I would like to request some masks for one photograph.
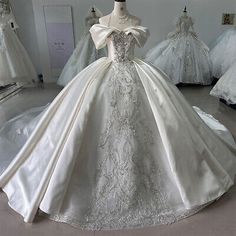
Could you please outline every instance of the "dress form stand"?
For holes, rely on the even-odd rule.
[[[130,15],[127,9],[126,1],[124,0],[115,0],[114,3],[114,9],[112,13],[108,15],[103,17],[99,20],[101,24],[108,26],[109,25],[117,28],[121,30],[123,30],[126,28],[139,25],[141,24],[141,20],[138,17]]]
[[[96,7],[92,7],[91,12],[90,10],[90,15],[85,18],[85,22],[86,26],[90,27],[89,28],[93,25],[99,22],[99,18],[100,16],[99,12],[97,15],[97,12],[95,8]]]
[[[185,5],[185,9],[184,7],[183,13],[179,20],[177,24],[177,28],[179,28],[179,32],[181,31],[181,27],[183,22],[186,21],[184,22],[188,22],[189,26],[189,30],[187,30],[195,35],[193,36],[197,36],[197,34],[195,32],[194,28],[194,24],[193,20],[188,14],[186,6]]]

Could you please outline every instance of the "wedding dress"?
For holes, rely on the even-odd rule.
[[[189,105],[176,87],[161,71],[134,57],[134,49],[136,45],[142,48],[149,35],[147,28],[140,26],[129,27],[122,31],[109,25],[95,24],[90,30],[97,49],[108,46],[108,56],[97,60],[82,71],[67,85],[49,106],[40,114],[40,109],[32,111],[39,115],[30,122],[20,118],[15,120],[17,134],[26,136],[24,145],[10,164],[0,176],[0,186],[8,197],[10,206],[24,217],[25,222],[32,222],[39,209],[50,219],[86,229],[111,229],[130,228],[172,223],[193,214],[225,193],[233,185],[236,168],[235,145],[228,143],[215,134]],[[4,159],[5,151],[0,151],[0,158]],[[26,124],[26,130],[17,128]]]
[[[210,93],[212,95],[221,99],[223,99],[229,104],[236,104],[236,60],[235,62],[230,68],[219,80],[213,88]]]
[[[213,67],[213,75],[215,78],[219,78],[225,74],[228,69],[232,66],[235,61],[236,63],[236,26],[231,29],[227,30],[220,35],[217,39],[215,43],[214,43],[210,52],[210,56],[212,61]]]
[[[37,75],[33,65],[25,49],[19,40],[17,36],[11,27],[12,27],[12,17],[9,18],[9,15],[0,16],[0,86],[5,86],[9,84],[15,84],[13,83],[21,84],[25,84],[30,83],[37,78]]]
[[[97,23],[98,23],[100,17],[102,17],[102,13],[96,8],[95,13],[96,11],[96,17],[95,17],[89,13],[88,17],[86,17],[86,27],[83,35],[79,42],[78,42],[76,47],[72,55],[69,59],[64,68],[58,80],[57,84],[62,86],[66,86],[77,74],[90,64],[100,58],[106,56],[106,50],[103,48],[99,50],[96,49],[90,34],[89,30],[91,26]]]
[[[146,61],[150,62],[156,66],[164,71],[175,84],[183,83],[188,84],[197,84],[208,85],[212,83],[211,64],[209,54],[209,50],[205,43],[198,39],[196,34],[193,30],[193,22],[192,18],[188,16],[186,17],[181,16],[178,20],[176,26],[176,31],[172,33],[169,33],[168,38],[153,48],[147,53],[146,57]]]

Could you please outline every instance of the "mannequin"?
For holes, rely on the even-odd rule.
[[[188,17],[186,5],[183,12],[183,17],[186,17],[184,18]]]
[[[92,7],[90,13],[90,15],[89,16],[85,18],[85,23],[88,27],[89,25],[89,28],[94,24],[98,23],[99,17],[99,13],[98,15],[95,9],[95,7]]]
[[[188,15],[187,9],[185,5],[185,8],[184,8],[182,17],[180,19],[180,23],[181,25],[181,21],[185,21],[189,22],[189,25],[192,30],[192,32],[196,37],[197,35],[194,30],[194,25],[193,27],[194,24],[192,18],[189,16]]]
[[[127,9],[126,0],[115,0],[114,3],[114,9],[112,13],[108,15],[101,18],[100,18],[99,22],[103,25],[109,26],[108,25],[112,26],[121,30],[123,30],[129,27],[141,25],[141,21],[138,17],[130,15]]]

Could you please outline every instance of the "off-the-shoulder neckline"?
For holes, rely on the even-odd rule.
[[[127,27],[126,28],[122,30],[117,28],[113,26],[109,26],[105,25],[98,23],[100,24],[94,24],[94,26],[102,26],[106,28],[110,28],[116,30],[120,32],[124,32],[128,30],[128,29],[135,28],[141,28],[148,29],[146,27],[139,25],[135,26],[131,26]]]

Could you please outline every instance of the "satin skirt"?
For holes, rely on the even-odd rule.
[[[90,33],[89,32],[85,34],[84,35],[78,43],[73,53],[66,64],[57,82],[57,84],[64,87],[65,86],[81,71],[89,65],[98,59],[107,55],[106,50],[105,48],[98,50],[96,49]]]
[[[75,77],[40,115],[28,130],[19,130],[19,134],[30,132],[18,154],[0,176],[0,186],[8,196],[10,206],[24,217],[25,222],[32,222],[39,209],[51,219],[87,229],[112,229],[131,228],[173,223],[196,212],[222,195],[233,185],[236,168],[236,153],[235,144],[231,136],[228,141],[215,134],[186,101],[183,96],[164,73],[138,59],[129,62],[115,63],[107,58],[102,58],[89,66]],[[219,122],[215,121],[218,127],[219,132],[224,132],[226,128],[219,129]],[[1,159],[5,153],[1,151]]]
[[[11,84],[16,83],[21,85],[31,83],[32,81],[37,79],[37,74],[33,65],[25,49],[19,40],[17,36],[13,30],[8,26],[2,28],[0,26],[0,86],[5,86]]]
[[[162,42],[150,50],[147,54],[145,60],[151,63],[159,68],[165,72],[173,82],[175,84],[183,83],[188,84],[195,84],[208,85],[212,83],[212,66],[209,55],[209,50],[207,46],[195,36],[190,33],[179,33],[166,40]]]

